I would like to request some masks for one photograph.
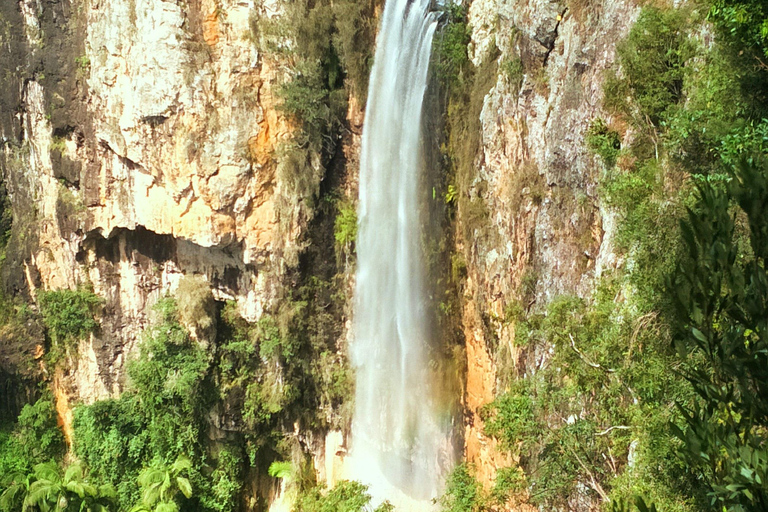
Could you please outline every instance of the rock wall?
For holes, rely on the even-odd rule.
[[[632,0],[559,1],[539,0],[474,0],[468,9],[472,38],[470,59],[478,66],[498,48],[499,73],[489,93],[485,96],[481,116],[482,132],[481,147],[474,163],[477,171],[469,194],[484,202],[489,216],[483,225],[469,226],[473,236],[459,242],[468,264],[464,306],[462,314],[468,359],[465,404],[467,411],[465,440],[467,460],[475,463],[480,481],[490,483],[497,469],[510,462],[482,432],[481,407],[501,392],[511,376],[533,371],[547,359],[548,353],[532,353],[515,345],[514,322],[504,321],[507,309],[513,301],[520,301],[527,310],[543,309],[552,298],[565,293],[588,297],[597,276],[621,262],[611,247],[614,215],[601,201],[598,183],[602,166],[587,150],[584,137],[592,118],[608,116],[601,110],[603,73],[615,60],[615,44],[627,34],[640,9]],[[519,77],[505,72],[505,66],[518,59],[523,71]]]
[[[71,380],[74,395],[88,402],[120,391],[125,360],[147,322],[147,312],[160,295],[174,289],[183,274],[198,274],[209,280],[217,300],[236,300],[242,316],[255,321],[282,296],[286,271],[297,266],[312,208],[278,176],[276,149],[290,134],[288,123],[277,110],[272,91],[284,72],[279,63],[258,52],[252,40],[250,22],[257,8],[251,1],[136,2],[132,0],[39,2],[23,0],[16,4],[8,1],[3,13],[7,44],[17,52],[3,56],[18,74],[5,77],[3,87],[15,93],[5,96],[0,134],[4,142],[0,159],[15,219],[5,279],[9,291],[33,294],[37,289],[71,288],[89,281],[106,302],[101,331],[82,348],[80,362]],[[259,6],[265,15],[274,15],[278,6]],[[318,168],[316,183],[323,177]]]

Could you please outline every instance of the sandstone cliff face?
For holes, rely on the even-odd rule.
[[[602,166],[587,150],[583,138],[593,117],[608,117],[601,111],[603,72],[615,59],[615,44],[627,34],[640,9],[633,1],[553,2],[546,0],[474,0],[469,7],[473,62],[480,64],[497,46],[501,70],[505,63],[519,59],[524,73],[517,78],[501,71],[483,102],[481,150],[475,161],[477,172],[471,192],[485,203],[488,213],[486,225],[473,227],[473,239],[463,241],[468,270],[463,321],[468,355],[466,457],[477,464],[479,479],[487,483],[493,478],[496,468],[508,462],[497,450],[494,442],[483,435],[479,409],[503,389],[498,371],[520,375],[533,371],[547,359],[548,353],[528,353],[514,344],[514,324],[504,321],[506,307],[518,299],[526,309],[543,309],[549,300],[564,293],[588,296],[598,276],[621,263],[611,246],[614,215],[602,203],[597,186]]]
[[[10,258],[16,264],[8,272],[24,271],[8,281],[18,290],[70,288],[89,280],[106,303],[101,332],[82,348],[74,381],[78,398],[89,401],[118,392],[126,355],[132,350],[146,321],[149,307],[186,274],[199,274],[209,281],[217,300],[236,300],[242,316],[254,321],[281,296],[286,269],[296,266],[311,208],[276,174],[278,145],[289,135],[287,123],[277,110],[273,90],[282,73],[279,64],[256,52],[248,22],[256,10],[252,2],[111,1],[43,3],[22,0],[19,20],[11,7],[3,20],[8,26],[21,22],[23,34],[10,42],[21,47],[8,67],[20,73],[2,85],[19,93],[4,106],[16,113],[2,124],[4,173],[16,219]],[[268,5],[261,8],[267,16],[277,9]],[[315,187],[322,175],[318,167]]]

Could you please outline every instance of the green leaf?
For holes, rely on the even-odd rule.
[[[176,480],[179,488],[183,495],[187,498],[191,498],[193,492],[191,484],[187,478],[183,477],[177,477]]]

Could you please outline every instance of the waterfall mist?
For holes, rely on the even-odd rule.
[[[429,356],[430,320],[425,283],[426,271],[421,242],[422,229],[421,202],[424,197],[422,173],[422,113],[432,41],[437,22],[429,8],[430,0],[387,0],[371,75],[362,139],[354,333],[351,355],[356,371],[356,398],[352,430],[350,476],[368,485],[375,501],[387,499],[407,510],[431,509],[430,500],[438,495],[453,458],[450,436],[450,415],[438,407],[436,386],[431,377]]]

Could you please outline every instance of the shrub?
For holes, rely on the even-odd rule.
[[[355,206],[350,202],[337,202],[337,208],[338,212],[334,224],[334,234],[337,259],[343,254],[347,259],[354,251],[353,247],[356,240],[357,232],[357,214]]]
[[[768,313],[768,274],[765,263],[768,258],[768,217],[763,206],[768,199],[768,160],[763,158],[752,164],[745,161],[734,171],[732,180],[726,188],[705,183],[700,186],[696,209],[690,209],[682,230],[687,252],[669,282],[669,293],[674,297],[679,319],[674,325],[676,345],[682,360],[695,362],[686,368],[685,376],[692,383],[698,398],[693,405],[680,404],[686,426],[671,425],[677,436],[683,443],[681,455],[707,485],[713,504],[728,510],[758,510],[768,503],[768,367],[768,339],[764,321]],[[748,225],[751,254],[744,256],[737,238],[733,202],[742,211]]]
[[[182,324],[189,327],[192,332],[198,337],[205,338],[212,336],[212,331],[215,331],[216,313],[216,307],[210,286],[203,276],[184,276],[180,281],[175,295],[179,318]]]
[[[768,57],[768,6],[761,0],[714,0],[708,15],[708,19],[713,22],[723,36],[727,38],[740,49],[747,49],[755,53]]]
[[[468,46],[471,34],[467,24],[467,8],[461,4],[451,2],[445,6],[444,14],[447,18],[446,24],[435,36],[433,42],[433,55],[432,60],[438,77],[449,89],[461,86],[469,78],[470,64],[468,53]]]
[[[442,512],[481,512],[485,510],[485,499],[480,485],[471,473],[470,468],[466,463],[462,463],[454,468],[448,477],[445,491],[438,501]]]
[[[617,46],[618,59],[623,69],[624,77],[619,79],[614,75],[609,75],[606,81],[605,92],[606,107],[626,111],[626,93],[630,94],[633,102],[638,108],[640,117],[639,122],[644,123],[646,119],[655,127],[659,127],[669,114],[669,110],[682,99],[684,81],[686,74],[685,64],[693,56],[693,46],[687,35],[687,21],[683,12],[675,9],[660,9],[653,7],[644,7],[638,20],[632,28],[627,39]]]
[[[483,410],[486,433],[501,440],[505,448],[517,454],[521,450],[528,451],[531,447],[531,439],[537,435],[541,427],[536,420],[532,400],[525,390],[521,389],[505,393],[499,397],[488,407]]]
[[[75,290],[56,290],[39,292],[37,297],[43,321],[47,328],[50,337],[54,345],[60,345],[67,348],[91,333],[99,326],[94,317],[94,313],[103,301],[90,290],[85,288],[79,288]]]
[[[521,58],[511,58],[513,59],[508,59],[503,62],[500,67],[507,79],[513,91],[518,91],[523,84],[524,74],[524,70]]]
[[[117,399],[98,401],[91,405],[77,407],[73,413],[74,451],[91,469],[95,475],[114,485],[117,489],[121,507],[127,509],[139,501],[138,476],[141,470],[155,462],[170,464],[181,455],[192,458],[193,464],[191,477],[203,496],[210,491],[210,482],[199,475],[202,468],[201,433],[206,431],[205,416],[210,398],[205,382],[209,366],[209,358],[204,349],[192,340],[180,324],[175,301],[170,296],[158,301],[155,307],[157,318],[154,323],[146,332],[136,357],[128,362],[128,389]]]
[[[59,460],[64,454],[66,448],[62,432],[58,425],[58,416],[52,401],[46,397],[32,404],[26,404],[19,414],[18,421],[15,432],[27,460],[40,462],[52,460]]]
[[[356,96],[359,105],[365,105],[367,98],[368,81],[373,61],[374,42],[377,26],[375,15],[376,5],[380,2],[369,0],[341,0],[333,3],[336,31],[333,37],[333,42],[344,70],[351,93]]]
[[[621,148],[621,140],[618,132],[609,128],[601,118],[596,118],[591,122],[587,131],[585,139],[589,150],[601,157],[606,167],[611,168],[615,166],[618,155]]]

